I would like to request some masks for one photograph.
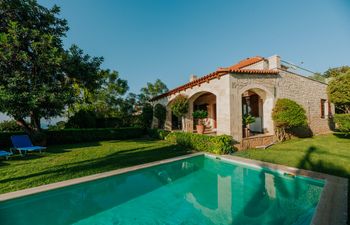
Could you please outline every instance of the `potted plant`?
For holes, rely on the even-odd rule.
[[[245,114],[247,115],[244,115],[242,121],[243,125],[243,129],[244,137],[249,137],[250,135],[249,128],[250,124],[254,123],[255,122],[255,118],[249,114]]]
[[[203,119],[207,118],[208,114],[208,112],[204,110],[197,110],[192,113],[194,114],[192,114],[195,119],[197,119],[198,123],[196,126],[197,133],[202,134],[204,133],[205,128],[204,121]]]

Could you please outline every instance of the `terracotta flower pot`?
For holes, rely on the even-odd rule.
[[[196,125],[196,127],[197,133],[202,134],[204,134],[205,126],[203,125]]]
[[[245,127],[244,129],[243,127],[243,132],[244,136],[243,134],[244,137],[249,137],[250,135],[249,128]]]

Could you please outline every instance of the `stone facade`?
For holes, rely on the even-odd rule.
[[[286,71],[281,71],[279,80],[277,84],[277,98],[287,98],[293,100],[302,105],[306,112],[308,118],[308,122],[311,129],[314,134],[317,134],[330,132],[330,122],[328,116],[334,115],[334,106],[328,102],[327,89],[327,85],[323,83],[307,78],[303,76]],[[325,100],[325,108],[324,110],[325,114],[323,118],[321,116],[321,100]],[[330,105],[328,108],[328,103]]]
[[[180,94],[186,95],[189,100],[189,112],[183,119],[183,130],[193,132],[194,124],[192,114],[194,107],[194,103],[199,97],[209,93],[216,97],[214,102],[213,97],[208,103],[211,107],[216,106],[216,130],[217,134],[224,134],[231,135],[237,141],[241,142],[243,137],[242,112],[242,95],[248,92],[259,96],[259,102],[254,106],[260,108],[260,115],[255,119],[261,123],[262,133],[269,135],[274,135],[274,128],[271,116],[273,107],[278,98],[288,98],[295,101],[304,107],[307,115],[310,128],[314,134],[330,132],[328,116],[334,112],[334,106],[328,103],[326,89],[328,85],[291,72],[281,65],[279,56],[274,56],[267,58],[259,58],[248,65],[245,60],[230,68],[238,68],[237,65],[244,64],[238,72],[230,72],[212,79],[208,79],[200,83],[180,89],[176,93],[170,92],[170,94],[153,101],[154,105],[160,103],[167,107],[167,116],[165,128],[171,131],[172,115],[170,108],[173,99]],[[248,109],[252,110],[253,106],[249,105]],[[251,61],[253,59],[246,59]]]

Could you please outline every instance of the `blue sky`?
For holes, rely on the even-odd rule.
[[[298,64],[303,61],[303,67],[318,72],[322,72],[331,67],[350,64],[350,0],[344,0],[234,0],[223,1],[204,0],[54,0],[39,0],[38,2],[48,8],[57,3],[62,9],[61,15],[68,20],[70,29],[64,42],[67,47],[74,43],[80,47],[87,53],[94,56],[103,56],[105,60],[103,67],[119,71],[122,78],[127,79],[132,92],[136,92],[149,81],[159,78],[172,88],[187,82],[190,74],[204,75],[213,71],[219,66],[228,66],[244,58],[257,55],[266,56],[277,54],[286,60]]]

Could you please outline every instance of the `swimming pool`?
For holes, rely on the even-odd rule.
[[[288,224],[299,225],[310,224],[321,195],[324,185],[324,181],[298,176],[290,176],[274,170],[253,167],[205,155],[198,155],[192,157],[116,175],[23,197],[1,202],[0,207],[1,225],[34,224],[39,225],[74,224],[78,225],[93,224],[206,224]]]

